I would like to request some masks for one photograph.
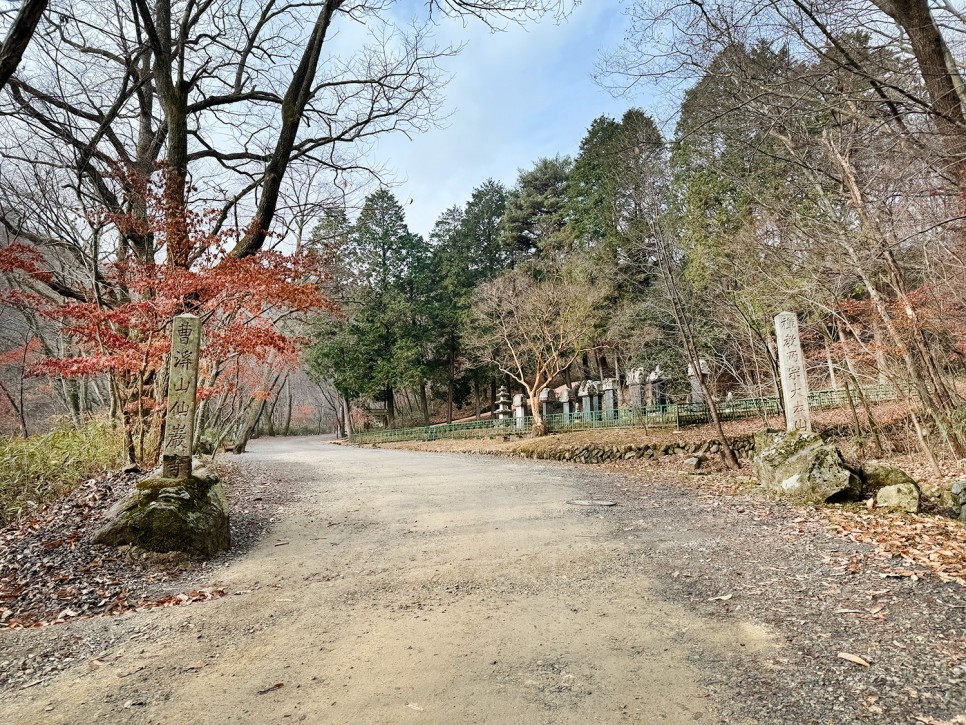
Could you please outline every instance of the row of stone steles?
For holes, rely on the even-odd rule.
[[[619,381],[613,377],[602,381],[586,380],[572,387],[563,386],[557,389],[548,388],[542,391],[540,398],[541,414],[544,418],[555,415],[562,415],[567,422],[577,417],[589,420],[599,417],[606,419],[616,419],[619,405]],[[512,402],[513,416],[518,422],[518,426],[522,426],[524,418],[531,414],[528,397],[522,394],[516,394]]]

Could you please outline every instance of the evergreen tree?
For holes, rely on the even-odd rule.
[[[516,187],[510,192],[503,221],[503,245],[516,260],[538,255],[544,251],[553,252],[566,251],[571,247],[571,241],[567,225],[567,183],[573,164],[571,157],[540,158],[531,170],[520,172]]]
[[[386,402],[389,425],[395,421],[395,392],[406,387],[422,388],[426,377],[425,341],[432,332],[429,292],[431,283],[428,247],[423,238],[408,231],[402,208],[390,191],[380,190],[368,196],[359,216],[338,252],[336,284],[341,288],[345,320],[330,320],[321,324],[316,345],[306,358],[317,376],[330,378],[345,397],[365,396]],[[319,237],[331,230],[324,223],[317,231]]]

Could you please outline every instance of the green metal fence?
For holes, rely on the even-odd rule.
[[[609,414],[605,411],[579,412],[567,415],[557,414],[543,417],[550,431],[559,432],[606,428],[672,428],[710,423],[709,407],[704,403],[680,404],[619,409]],[[532,416],[500,420],[476,420],[467,422],[401,429],[379,429],[352,433],[349,438],[351,443],[365,444],[410,441],[422,441],[528,435],[533,423]],[[744,419],[765,415],[780,415],[781,408],[777,397],[724,400],[717,404],[718,417],[724,421]],[[848,398],[845,390],[812,391],[808,396],[811,410],[838,408],[847,405]],[[862,393],[870,403],[896,399],[896,394],[892,386],[874,386],[862,389]]]

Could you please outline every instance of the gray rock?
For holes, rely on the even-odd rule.
[[[700,468],[702,464],[706,459],[703,455],[695,455],[684,460],[683,465],[684,471],[688,473],[696,473]]]
[[[158,552],[179,551],[207,558],[230,548],[229,507],[225,492],[215,473],[200,466],[193,473],[192,477],[185,481],[160,477],[150,477],[138,483],[136,491],[113,506],[107,514],[108,523],[95,534],[94,542],[116,546],[133,545],[146,550]]]
[[[957,517],[966,523],[966,480],[955,480],[950,489],[942,491],[940,495],[940,505],[949,512],[952,516]]]
[[[876,490],[883,488],[907,484],[911,484],[918,489],[918,484],[906,473],[899,468],[876,462],[871,462],[862,467],[862,475],[867,485]]]
[[[921,491],[915,482],[884,486],[878,490],[876,498],[876,506],[915,513],[919,511],[920,507]]]
[[[753,471],[761,484],[767,489],[783,496],[805,503],[821,503],[834,499],[839,500],[857,498],[861,491],[861,479],[846,463],[837,448],[823,442],[819,435],[812,433],[766,431],[755,435],[755,454],[752,460]]]

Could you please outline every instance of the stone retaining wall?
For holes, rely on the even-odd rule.
[[[523,443],[517,450],[480,450],[479,453],[494,455],[538,459],[565,461],[588,464],[597,464],[614,461],[638,459],[654,459],[677,454],[703,454],[711,456],[719,454],[720,444],[715,440],[700,442],[663,442],[614,445],[610,446],[594,444],[548,444],[544,438],[535,441]],[[733,450],[738,458],[748,459],[754,448],[753,436],[747,435],[730,439]]]

